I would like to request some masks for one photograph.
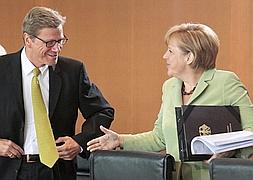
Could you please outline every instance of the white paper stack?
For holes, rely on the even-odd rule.
[[[228,151],[247,147],[252,146],[253,146],[253,132],[249,131],[235,131],[237,132],[224,133],[211,135],[205,136],[200,136],[194,137],[191,143],[191,148],[192,154],[214,154]]]

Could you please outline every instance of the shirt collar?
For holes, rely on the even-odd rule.
[[[21,62],[22,70],[24,74],[25,75],[29,75],[31,72],[32,74],[32,72],[35,67],[28,58],[25,52],[25,47],[24,47],[21,53]],[[39,68],[39,69],[41,73],[41,74],[43,77],[45,73],[48,68],[48,65],[45,65]]]

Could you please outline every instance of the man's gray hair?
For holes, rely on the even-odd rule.
[[[56,28],[60,26],[61,25],[63,26],[66,20],[66,17],[63,17],[58,11],[45,7],[34,7],[27,13],[23,20],[23,30],[22,28],[23,33],[25,32],[31,35],[38,35],[40,30],[44,28]]]

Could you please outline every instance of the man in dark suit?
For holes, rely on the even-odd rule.
[[[5,55],[0,57],[0,81],[1,85],[0,92],[0,180],[76,180],[75,157],[80,153],[82,156],[87,157],[86,144],[90,139],[102,135],[99,126],[102,125],[108,128],[114,117],[114,110],[105,99],[97,87],[91,83],[88,77],[83,64],[70,58],[60,57],[59,54],[63,46],[67,42],[67,38],[63,32],[63,26],[66,20],[58,12],[48,8],[42,7],[35,7],[30,10],[23,20],[23,35],[24,47],[19,52]],[[38,78],[43,99],[50,122],[58,152],[59,158],[52,168],[46,166],[40,160],[34,120],[34,115],[32,99],[31,84],[34,68],[39,68],[40,73]],[[75,135],[75,126],[78,114],[78,108],[86,120],[83,124],[81,133]]]

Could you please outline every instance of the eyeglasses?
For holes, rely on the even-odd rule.
[[[45,41],[42,39],[34,35],[31,35],[34,37],[38,39],[47,45],[45,46],[49,48],[53,47],[57,42],[58,44],[63,46],[68,40],[68,39],[64,34],[64,38],[63,39],[55,40]]]

